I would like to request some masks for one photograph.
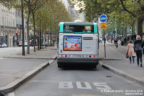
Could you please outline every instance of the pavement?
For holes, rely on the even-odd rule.
[[[42,69],[46,67],[53,62],[56,58],[57,53],[57,49],[55,45],[54,47],[50,47],[44,48],[35,52],[34,53],[32,49],[31,52],[31,53],[24,56],[22,56],[20,52],[13,54],[7,55],[1,56],[0,61],[0,93],[5,93],[5,94],[14,90],[19,86],[32,77],[37,73],[41,71]]]
[[[134,64],[130,64],[129,61],[130,60],[125,57],[126,55],[126,46],[121,46],[120,44],[118,48],[115,47],[113,43],[106,42],[106,57],[105,59],[104,50],[104,44],[102,43],[100,43],[100,47],[99,54],[100,58],[103,58],[101,62],[102,66],[113,72],[122,76],[125,78],[126,78],[135,82],[139,83],[144,86],[144,67],[140,67],[137,66],[136,62]],[[144,55],[143,57],[143,66],[144,66]],[[136,57],[135,60],[136,61]]]

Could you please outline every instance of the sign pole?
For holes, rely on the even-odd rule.
[[[107,29],[107,23],[106,22],[108,18],[107,19],[107,15],[103,14],[100,16],[101,27],[103,30],[104,36],[104,57],[106,60],[106,45],[105,44],[106,44],[105,31],[106,27]]]
[[[106,60],[106,42],[105,33],[105,29],[103,29],[104,35],[104,57]]]

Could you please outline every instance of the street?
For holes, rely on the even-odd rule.
[[[13,92],[8,95],[9,96],[143,96],[143,93],[144,87],[134,82],[130,81],[111,72],[103,68],[101,68],[98,70],[92,69],[94,70],[84,69],[59,69],[57,66],[56,60],[55,62],[35,76],[30,80],[28,81]],[[105,92],[104,90],[105,88]]]
[[[144,0],[0,0],[0,72],[0,96],[144,96]]]

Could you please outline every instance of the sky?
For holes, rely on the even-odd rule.
[[[69,5],[68,0],[59,0],[62,1],[68,11]],[[77,14],[79,15],[78,18],[75,18],[82,21],[84,21],[84,14],[83,13],[79,13],[81,14]],[[75,13],[75,12],[74,11],[74,13]]]

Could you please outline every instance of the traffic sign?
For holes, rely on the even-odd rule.
[[[101,23],[101,28],[103,29],[107,28],[107,23]]]
[[[100,16],[100,22],[106,22],[108,18],[107,19],[107,15],[103,14]]]

